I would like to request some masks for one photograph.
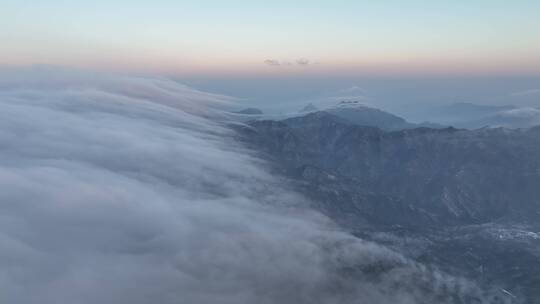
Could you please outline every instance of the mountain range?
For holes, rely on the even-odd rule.
[[[456,103],[452,104],[427,108],[419,109],[417,114],[413,115],[416,119],[427,120],[445,125],[449,125],[460,128],[475,129],[485,127],[527,128],[540,125],[540,109],[536,107],[522,107],[507,105],[479,105],[471,103]]]
[[[469,103],[457,103],[440,106],[417,109],[416,114],[410,115],[414,121],[423,121],[419,123],[414,123],[404,118],[394,114],[365,104],[357,100],[342,100],[332,105],[319,108],[310,102],[296,113],[281,114],[277,115],[265,114],[262,110],[255,108],[248,108],[238,111],[232,112],[235,116],[234,120],[247,121],[257,119],[262,120],[266,119],[281,120],[305,115],[316,112],[325,112],[340,118],[353,125],[376,127],[388,131],[419,128],[419,127],[438,128],[452,127],[468,129],[478,129],[486,127],[496,128],[501,127],[513,129],[522,128],[528,128],[540,125],[540,108],[530,107],[480,105]]]
[[[288,177],[292,187],[311,199],[315,208],[327,215],[344,228],[364,238],[385,244],[419,261],[458,275],[462,275],[489,286],[500,286],[502,299],[523,299],[528,303],[537,303],[531,300],[540,298],[540,201],[540,127],[521,129],[498,128],[462,129],[451,127],[428,128],[412,124],[394,115],[354,103],[340,103],[335,107],[321,111],[315,110],[299,116],[277,120],[254,120],[245,125],[235,125],[241,140],[268,160],[275,173]]]

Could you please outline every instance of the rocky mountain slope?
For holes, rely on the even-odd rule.
[[[339,224],[363,237],[392,246],[418,260],[471,278],[491,286],[501,286],[502,297],[528,300],[540,298],[540,237],[538,237],[540,213],[540,128],[513,130],[501,128],[487,128],[476,130],[419,128],[395,131],[357,125],[349,120],[325,111],[318,111],[304,116],[278,121],[253,121],[242,127],[237,127],[241,140],[264,155],[273,165],[275,171],[285,175],[291,180],[291,184],[311,199],[315,207],[334,219]]]

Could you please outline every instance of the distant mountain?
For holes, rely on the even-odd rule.
[[[442,106],[429,109],[418,115],[417,119],[428,120],[428,121],[461,128],[475,129],[485,127],[527,128],[533,126],[540,125],[540,109],[532,107],[519,107],[508,105],[497,106],[485,105],[480,105],[469,103],[456,103],[448,105]]]
[[[319,111],[331,114],[342,119],[347,122],[355,125],[375,127],[385,130],[393,130],[410,129],[420,127],[426,127],[439,128],[443,126],[431,123],[416,124],[408,122],[403,118],[382,110],[368,106],[359,101],[353,100],[346,100]],[[301,111],[301,113],[312,113],[319,110],[311,104],[310,104]]]
[[[312,112],[320,110],[319,109],[311,103],[309,103],[309,104],[305,106],[305,107],[300,110],[299,109],[299,113],[307,113]]]
[[[504,105],[501,106],[497,105],[481,105],[470,103],[456,103],[447,105],[436,108],[432,113],[435,117],[437,121],[441,121],[443,123],[454,121],[468,121],[491,115],[503,111],[510,110],[515,108],[514,106]]]
[[[463,125],[472,128],[478,128],[484,126],[514,128],[528,128],[540,125],[540,109],[527,107],[528,108],[515,108],[498,112],[484,117],[480,119],[467,122]]]
[[[255,108],[247,108],[242,110],[234,112],[234,113],[248,115],[262,115],[263,113],[263,111],[259,109]]]
[[[357,125],[372,126],[387,130],[393,130],[411,128],[415,126],[409,123],[404,119],[393,114],[374,108],[365,105],[357,101],[342,101],[335,106],[324,110],[325,111]]]

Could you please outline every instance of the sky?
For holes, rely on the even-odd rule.
[[[210,0],[190,1],[157,0],[153,1],[78,1],[42,0],[38,1],[0,0],[0,64],[11,65],[48,64],[90,68],[189,75],[300,75],[304,74],[331,75],[357,74],[368,75],[468,75],[473,74],[524,75],[540,75],[540,2],[531,0],[503,1],[498,0],[460,1],[253,1],[214,1]]]
[[[527,0],[427,1],[410,0],[356,1],[272,1],[210,0],[188,1],[158,0],[152,1],[0,0],[0,66],[21,66],[46,65],[137,74],[167,76],[199,89],[237,97],[242,107],[253,106],[272,112],[296,110],[306,104],[354,87],[361,87],[371,105],[405,116],[417,106],[458,102],[540,106],[540,80],[540,1]]]
[[[179,303],[280,303],[353,302],[360,298],[373,303],[437,302],[450,289],[463,298],[480,298],[480,291],[473,283],[446,275],[412,261],[386,247],[359,240],[342,231],[322,215],[305,208],[311,203],[290,188],[289,182],[267,172],[270,166],[232,138],[235,134],[216,121],[228,116],[221,111],[224,106],[255,106],[276,112],[298,108],[308,102],[350,95],[387,110],[412,109],[411,105],[465,101],[488,103],[535,103],[540,95],[539,1],[280,1],[152,1],[0,0],[0,263],[0,303],[96,303],[113,304]],[[371,277],[342,270],[358,267],[368,269],[383,265],[384,273],[374,283]]]

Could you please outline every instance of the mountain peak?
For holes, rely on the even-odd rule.
[[[332,107],[347,108],[365,108],[376,109],[368,106],[368,105],[357,100],[343,100],[339,102],[334,106]]]
[[[263,113],[264,112],[259,109],[255,108],[245,108],[245,109],[238,111],[237,111],[233,113],[248,115],[262,115]]]
[[[318,111],[319,109],[314,105],[312,104],[314,103],[310,103],[308,104],[298,112],[300,113],[304,113]]]
[[[412,124],[408,123],[405,119],[395,115],[376,108],[371,107],[357,100],[342,100],[336,105],[325,110],[325,111],[348,121],[351,123],[358,125],[378,127],[378,128],[388,130],[394,130],[398,129],[411,128]]]

